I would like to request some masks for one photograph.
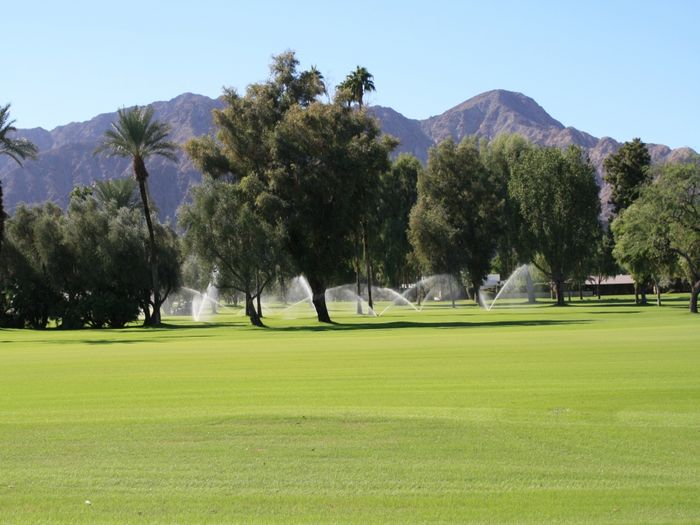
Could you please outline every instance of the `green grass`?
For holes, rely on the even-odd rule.
[[[266,318],[269,330],[252,329],[231,311],[207,325],[172,318],[168,329],[0,331],[0,523],[440,523],[700,523],[700,317],[686,313],[684,300],[672,301],[662,308],[590,300],[564,308],[545,306],[488,311],[432,305],[421,313],[395,308],[378,320],[336,313],[339,325],[321,328],[311,319]]]

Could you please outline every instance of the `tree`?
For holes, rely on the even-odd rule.
[[[160,310],[163,300],[159,295],[160,288],[158,272],[158,252],[149,202],[147,183],[149,174],[144,163],[150,156],[160,156],[172,161],[178,160],[175,154],[178,146],[166,140],[169,133],[169,125],[153,119],[153,108],[149,106],[145,108],[119,109],[117,122],[112,124],[112,128],[106,132],[103,141],[95,152],[103,152],[110,156],[130,157],[132,161],[133,174],[138,185],[149,237],[152,303],[152,313],[148,309],[144,312],[146,317],[145,325],[157,325],[161,323]]]
[[[614,221],[613,226],[616,242],[615,254],[626,264],[641,265],[645,271],[667,270],[677,264],[685,272],[691,287],[690,312],[698,313],[698,296],[700,292],[700,161],[697,157],[687,164],[668,164],[659,168],[658,176],[655,182],[643,190],[638,200],[633,204]]]
[[[242,97],[233,89],[225,89],[222,97],[225,104],[223,109],[213,111],[213,118],[217,131],[215,137],[206,136],[193,139],[186,144],[185,149],[197,167],[208,177],[218,182],[234,185],[245,184],[246,216],[237,216],[235,212],[231,219],[242,225],[255,222],[252,231],[239,235],[240,240],[258,243],[256,233],[277,232],[281,205],[270,190],[270,172],[274,166],[274,134],[278,125],[292,108],[307,108],[325,89],[322,76],[315,68],[305,71],[298,72],[298,60],[293,52],[288,51],[274,57],[270,68],[271,76],[267,82],[250,85]],[[244,261],[229,259],[229,265],[242,263],[256,265],[259,287],[250,293],[251,300],[257,299],[260,307],[260,294],[269,276],[290,270],[287,264],[279,264],[284,258],[278,253],[274,258],[262,250],[255,250],[251,247],[248,259]],[[237,278],[229,278],[241,292],[250,285],[246,279],[241,279],[241,269]],[[214,265],[214,254],[206,250],[196,253],[200,257],[205,258],[207,265]],[[265,256],[259,260],[253,259],[257,253]],[[229,192],[224,187],[220,187],[222,192]],[[263,313],[258,307],[258,317]],[[274,262],[273,266],[267,266],[270,261]],[[254,323],[260,320],[251,318]]]
[[[517,204],[525,226],[525,232],[530,251],[537,255],[536,264],[555,284],[558,305],[564,305],[564,283],[592,250],[600,228],[599,215],[600,211],[599,190],[595,176],[595,170],[580,148],[572,146],[564,151],[554,148],[534,148],[524,154],[522,160],[515,166],[509,186],[509,193]]]
[[[288,230],[287,249],[295,266],[305,274],[313,291],[313,301],[320,322],[331,322],[325,300],[325,288],[335,278],[339,277],[345,264],[350,258],[351,238],[355,228],[358,207],[362,207],[361,196],[366,194],[368,184],[389,167],[389,153],[395,143],[391,140],[379,140],[380,131],[376,121],[362,112],[356,112],[339,103],[325,104],[315,102],[306,107],[292,107],[276,127],[274,135],[274,169],[270,172],[272,192],[279,202],[279,214]]]
[[[340,92],[340,97],[349,104],[353,102],[357,103],[359,108],[362,109],[364,95],[368,92],[375,91],[375,87],[372,74],[364,67],[358,65],[354,71],[347,75],[346,79],[340,84],[337,87]]]
[[[50,319],[59,316],[65,300],[60,283],[73,268],[73,262],[66,254],[65,246],[60,237],[60,233],[64,219],[60,208],[52,203],[47,203],[31,208],[21,205],[17,208],[12,218],[7,221],[6,244],[2,254],[3,280],[1,298],[3,303],[0,324],[19,328],[28,327],[42,329],[46,327]]]
[[[515,167],[523,156],[532,146],[525,138],[516,134],[501,134],[481,149],[483,162],[491,173],[495,183],[500,206],[499,212],[494,214],[500,221],[499,234],[497,239],[496,256],[493,262],[495,270],[505,277],[511,275],[518,266],[530,262],[532,255],[528,251],[528,246],[525,240],[524,224],[517,204],[512,198],[508,191],[508,185]]]
[[[104,206],[116,209],[123,208],[135,209],[139,207],[140,203],[139,195],[137,193],[137,184],[135,180],[131,178],[121,178],[117,179],[109,179],[95,182],[93,192],[96,199]]]
[[[434,272],[445,272],[457,276],[464,269],[477,302],[479,287],[488,273],[498,237],[500,205],[497,194],[497,188],[491,173],[482,162],[478,142],[474,139],[465,138],[458,146],[449,138],[430,150],[427,170],[418,181],[418,202],[411,214],[409,235],[418,259],[426,270]]]
[[[650,174],[651,158],[647,146],[638,137],[629,142],[625,142],[616,153],[610,154],[604,161],[605,179],[612,187],[610,201],[613,207],[613,213],[618,214],[629,206],[638,198],[643,187],[651,181]]]
[[[261,219],[256,209],[255,197],[261,190],[252,187],[260,183],[253,174],[234,184],[208,179],[200,186],[193,190],[193,202],[180,211],[180,222],[186,231],[185,240],[191,247],[193,251],[217,269],[217,288],[233,289],[244,294],[246,303],[246,312],[253,326],[264,326],[254,305],[254,300],[259,297],[267,284],[272,281],[278,268],[282,263],[282,246],[284,238],[284,229],[281,223],[273,225]]]
[[[412,254],[413,250],[408,237],[409,219],[412,207],[416,204],[417,196],[417,182],[423,172],[423,167],[418,159],[408,154],[400,154],[392,164],[391,169],[382,174],[380,188],[380,206],[378,215],[381,219],[379,226],[379,238],[382,252],[379,258],[380,265],[379,269],[385,280],[390,286],[397,288],[415,280],[418,276],[418,271]]]
[[[372,267],[369,241],[372,218],[376,216],[378,204],[377,185],[365,185],[365,195],[358,200],[358,204],[365,204],[358,211],[359,220],[357,224],[357,230],[354,235],[355,253],[355,265],[357,296],[357,313],[362,314],[360,298],[361,294],[360,275],[360,252],[359,245],[361,241],[364,256],[367,284],[368,308],[373,309],[372,287]],[[337,86],[337,99],[341,102],[347,102],[349,107],[353,102],[357,103],[358,110],[362,112],[364,94],[375,90],[373,75],[369,73],[367,69],[358,65],[354,71],[347,75],[346,79]]]
[[[9,134],[17,131],[13,125],[15,120],[9,120],[10,116],[9,112],[10,108],[10,103],[4,106],[0,106],[0,155],[6,155],[13,159],[20,165],[23,160],[36,158],[38,151],[37,147],[28,140],[11,138]],[[0,181],[0,249],[2,249],[2,245],[4,230],[5,215],[3,203],[2,185]]]
[[[597,241],[592,263],[593,275],[595,281],[596,291],[596,295],[599,301],[601,298],[601,284],[604,279],[614,276],[619,273],[619,267],[613,252],[615,246],[615,242],[611,228],[601,231],[601,234]]]

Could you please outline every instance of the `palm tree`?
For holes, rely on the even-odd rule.
[[[116,209],[122,208],[135,209],[140,205],[140,199],[137,193],[137,184],[135,180],[131,178],[120,178],[116,179],[108,179],[94,182],[94,195],[101,204],[106,207],[110,206]]]
[[[365,93],[375,91],[375,86],[373,80],[373,75],[369,73],[367,69],[358,65],[354,71],[350,73],[342,83],[338,87],[339,89],[344,90],[348,93],[350,102],[356,102],[361,110],[363,106],[363,98]]]
[[[9,115],[10,103],[4,106],[0,106],[0,155],[6,155],[13,159],[20,165],[22,161],[28,158],[36,158],[38,150],[36,146],[28,140],[20,139],[13,139],[8,136],[10,132],[15,132],[14,120],[9,120]],[[1,246],[3,237],[5,216],[3,204],[2,186],[0,182],[0,248]]]
[[[375,86],[373,80],[373,75],[364,67],[358,65],[354,71],[347,75],[346,79],[336,87],[346,93],[348,103],[356,102],[360,111],[363,107],[363,98],[365,93],[375,91]],[[362,240],[367,277],[368,306],[371,310],[373,307],[373,302],[371,289],[372,275],[371,259],[370,259],[368,235],[368,225],[365,220],[361,220],[361,232],[359,236]],[[357,308],[357,313],[362,313],[361,306],[359,300],[360,292],[359,261],[359,251],[356,241],[356,261],[355,265],[358,301]]]
[[[131,157],[132,161],[133,174],[138,185],[149,235],[150,252],[151,279],[153,302],[153,313],[144,312],[146,319],[144,325],[160,325],[160,310],[161,304],[158,274],[158,268],[157,249],[152,221],[147,188],[147,180],[149,175],[145,165],[145,160],[151,156],[161,156],[172,161],[178,160],[175,154],[178,145],[166,140],[168,134],[170,130],[167,124],[153,119],[153,107],[142,108],[137,106],[131,109],[119,109],[117,122],[113,123],[112,128],[106,131],[103,141],[96,150],[96,154],[103,152],[109,156]]]

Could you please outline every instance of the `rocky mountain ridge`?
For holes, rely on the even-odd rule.
[[[439,115],[423,120],[410,119],[389,107],[374,106],[370,108],[379,121],[383,131],[398,138],[401,143],[396,152],[408,152],[426,162],[430,146],[450,136],[457,141],[474,134],[491,139],[501,133],[518,133],[537,144],[561,147],[574,143],[586,149],[601,177],[603,158],[620,148],[620,143],[609,137],[598,138],[572,127],[567,127],[552,117],[532,99],[520,93],[495,89],[473,97]],[[35,203],[51,200],[62,206],[67,204],[70,192],[77,185],[90,185],[94,180],[130,175],[129,159],[106,158],[93,153],[104,132],[116,118],[115,112],[98,115],[87,122],[71,123],[48,131],[41,128],[19,129],[17,135],[35,142],[40,151],[39,159],[18,167],[8,158],[0,158],[0,179],[3,183],[6,209],[10,211],[20,202]],[[171,100],[153,103],[156,118],[166,121],[172,127],[171,140],[181,144],[193,137],[213,132],[211,110],[222,106],[219,100],[200,95],[186,93]],[[154,158],[149,162],[150,190],[160,211],[161,219],[175,221],[177,207],[186,201],[189,188],[202,179],[184,154],[180,152],[177,164]],[[689,148],[671,149],[664,145],[648,144],[654,162],[682,160],[695,152]],[[606,200],[607,192],[602,191],[602,199]]]

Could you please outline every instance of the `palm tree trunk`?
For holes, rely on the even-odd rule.
[[[148,174],[142,159],[136,157],[134,160],[134,172],[137,179],[149,236],[151,276],[153,302],[153,312],[148,321],[148,325],[160,325],[161,321],[160,309],[161,305],[159,290],[158,268],[157,249],[146,187],[146,181]]]

